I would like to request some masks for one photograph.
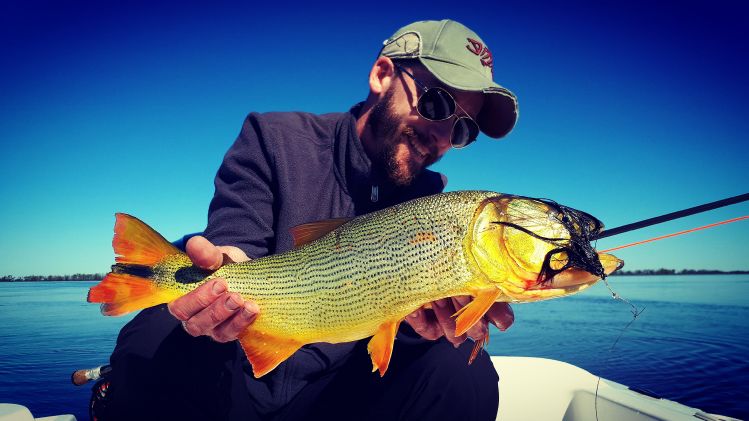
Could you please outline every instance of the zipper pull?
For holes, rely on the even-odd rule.
[[[378,202],[379,196],[379,192],[378,185],[372,185],[371,194],[370,199],[372,203],[374,203]]]

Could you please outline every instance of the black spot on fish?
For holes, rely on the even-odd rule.
[[[121,273],[139,277],[148,279],[152,277],[154,273],[151,267],[143,265],[131,264],[124,264],[118,263],[111,266],[111,273]]]
[[[212,272],[201,269],[194,266],[179,268],[175,273],[175,281],[182,284],[189,284],[196,283],[202,281]]]

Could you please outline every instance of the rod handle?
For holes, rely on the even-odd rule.
[[[106,377],[111,371],[111,365],[104,365],[95,368],[87,369],[82,369],[74,371],[71,375],[71,382],[76,386],[80,386],[85,384],[93,380],[97,380],[102,377]]]

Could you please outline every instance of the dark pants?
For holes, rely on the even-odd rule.
[[[366,340],[360,343],[344,366],[335,373],[310,384],[283,410],[277,416],[277,420],[314,419],[337,420],[417,420],[421,419],[438,420],[442,419],[467,420],[495,420],[498,408],[498,377],[488,355],[484,352],[468,367],[468,360],[473,344],[470,340],[457,349],[443,339],[436,342],[417,344],[403,344],[395,342],[392,359],[385,376],[381,378],[378,372],[371,372],[372,364],[366,349]]]
[[[406,324],[402,324],[388,370],[383,378],[372,372],[372,364],[366,349],[368,339],[359,341],[347,356],[320,377],[303,379],[304,387],[287,403],[273,403],[274,395],[263,395],[263,388],[248,388],[248,381],[255,386],[264,384],[247,377],[249,366],[244,354],[236,343],[219,344],[207,338],[194,338],[189,336],[162,305],[142,312],[121,331],[115,351],[111,356],[112,372],[107,380],[111,382],[104,399],[93,399],[94,412],[99,420],[161,420],[168,419],[191,420],[245,420],[344,419],[389,421],[399,419],[438,419],[485,420],[495,419],[498,406],[498,378],[487,353],[481,353],[471,366],[467,362],[473,345],[469,340],[456,350],[447,340],[427,341],[419,338]]]

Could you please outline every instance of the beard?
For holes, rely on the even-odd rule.
[[[410,148],[403,139],[415,139],[417,136],[413,128],[401,125],[400,120],[393,111],[393,90],[389,89],[381,101],[374,105],[369,118],[372,134],[381,144],[380,152],[378,156],[372,158],[379,167],[383,168],[389,180],[397,186],[409,186],[421,172],[426,165],[422,165],[412,157],[403,158],[403,148]]]

